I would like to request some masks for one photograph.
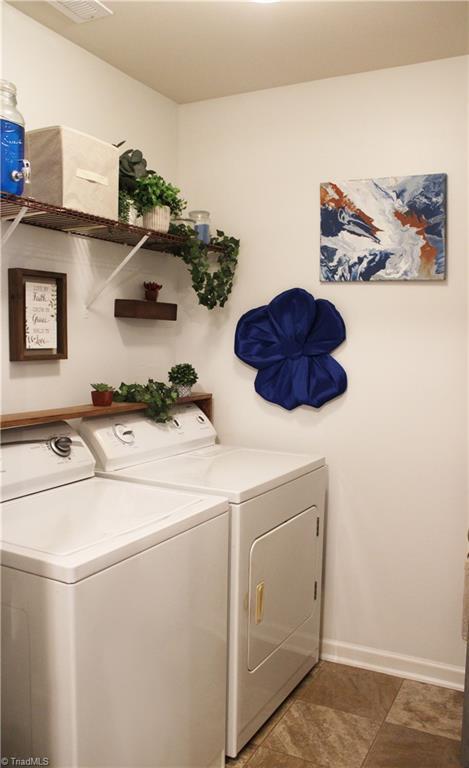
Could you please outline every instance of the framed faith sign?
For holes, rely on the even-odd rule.
[[[67,358],[67,297],[66,274],[60,273],[18,268],[8,269],[9,283],[9,323],[10,361],[54,360]]]

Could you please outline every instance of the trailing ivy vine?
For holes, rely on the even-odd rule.
[[[231,293],[238,257],[240,243],[239,239],[225,235],[223,231],[217,230],[216,236],[211,238],[209,246],[199,240],[195,231],[191,228],[182,224],[170,226],[170,233],[185,236],[185,243],[179,247],[175,255],[179,256],[187,266],[191,276],[192,284],[201,305],[211,309],[217,306],[223,307]],[[210,245],[222,246],[222,252],[210,252]]]
[[[170,410],[177,401],[178,394],[175,388],[149,378],[147,384],[143,385],[137,383],[129,384],[122,382],[119,388],[114,393],[114,402],[133,402],[144,403],[148,406],[145,411],[145,415],[156,422],[166,422],[170,417]]]

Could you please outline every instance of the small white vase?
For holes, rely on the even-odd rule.
[[[192,386],[190,385],[179,385],[177,386],[178,396],[181,398],[190,396],[192,391]]]
[[[170,208],[167,206],[158,206],[143,214],[143,227],[155,230],[164,233],[168,232],[170,223]]]

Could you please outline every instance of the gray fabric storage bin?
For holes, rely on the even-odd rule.
[[[31,183],[26,193],[39,201],[115,220],[118,218],[118,194],[119,150],[110,144],[70,128],[62,126],[55,126],[26,132],[27,157],[31,164]]]

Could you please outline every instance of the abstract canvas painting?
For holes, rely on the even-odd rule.
[[[323,183],[321,187],[321,281],[428,280],[441,280],[445,278],[446,260],[445,245],[446,193],[446,174],[429,174],[411,176]]]

